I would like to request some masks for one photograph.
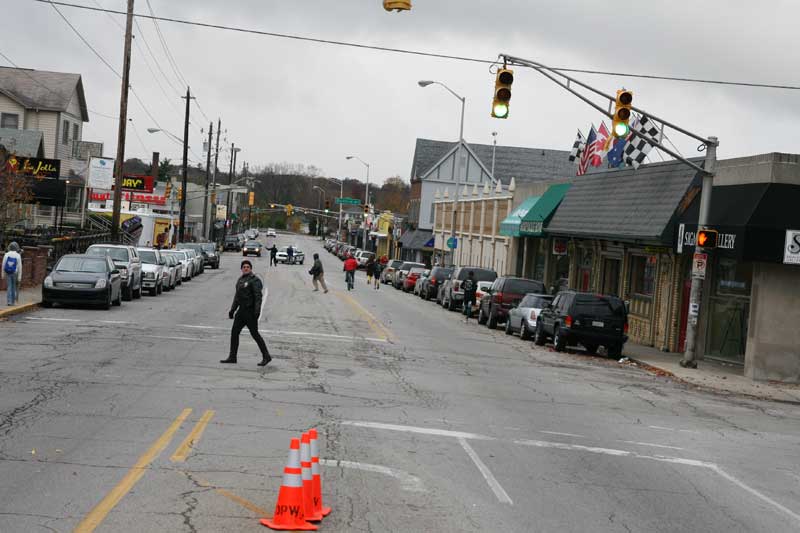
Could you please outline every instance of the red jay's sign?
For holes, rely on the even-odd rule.
[[[162,205],[166,205],[166,196],[160,196],[149,194],[139,194],[123,191],[122,196],[122,200],[138,203]],[[91,195],[91,201],[105,202],[112,199],[112,193],[93,193]]]
[[[154,181],[153,176],[141,175],[124,175],[122,178],[122,184],[121,189],[126,190],[135,191],[139,192],[152,193],[154,189]]]

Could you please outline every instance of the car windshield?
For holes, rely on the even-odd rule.
[[[514,279],[507,279],[503,287],[503,292],[518,294],[523,294],[533,292],[540,293],[545,292],[544,285],[542,282],[534,280]]]
[[[56,267],[56,271],[63,272],[76,272],[99,273],[107,272],[108,267],[105,259],[84,257],[63,257]]]
[[[113,261],[128,262],[129,260],[129,255],[128,250],[124,248],[108,247],[90,247],[85,254],[95,256],[101,256],[108,255]]]
[[[472,269],[462,268],[458,275],[458,280],[463,280],[467,278],[470,271],[474,272],[474,279],[477,281],[494,281],[497,277],[497,273],[491,270],[476,268]],[[530,290],[525,292],[531,292]]]
[[[255,241],[247,241],[245,245],[245,246],[250,247],[260,247],[261,245],[259,242]]]
[[[157,265],[158,263],[157,257],[155,251],[150,251],[144,250],[139,252],[140,253],[140,257],[143,263]]]
[[[605,296],[599,295],[595,296],[589,295],[578,295],[576,298],[574,312],[577,315],[588,315],[593,317],[610,318],[619,318],[624,317],[625,311],[624,305],[622,301],[615,297]]]

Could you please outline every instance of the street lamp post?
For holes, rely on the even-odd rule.
[[[346,156],[347,160],[355,159],[362,163],[366,168],[366,177],[365,200],[365,208],[363,230],[363,245],[365,250],[368,250],[367,243],[367,213],[369,209],[369,185],[370,165],[357,156],[349,155],[351,156]]]
[[[343,196],[343,188],[344,180],[340,180],[335,178],[331,178],[322,176],[317,176],[321,179],[324,179],[340,185],[340,198],[344,197]],[[341,239],[342,223],[342,218],[343,212],[341,203],[339,203],[339,211],[338,230],[338,234],[337,239]]]
[[[316,189],[320,194],[318,204],[318,210],[322,212],[322,202],[324,197],[326,197],[326,191],[320,187],[315,185],[312,189]],[[317,236],[319,236],[321,232],[320,231],[320,219],[317,215]]]
[[[461,101],[461,113],[459,135],[459,142],[458,157],[459,171],[456,177],[456,186],[454,203],[452,215],[452,221],[451,236],[456,243],[456,217],[460,194],[460,186],[462,174],[466,170],[465,161],[465,156],[463,155],[464,143],[463,133],[464,129],[465,103],[466,98],[459,95],[443,83],[431,80],[421,80],[417,83],[421,87],[426,87],[433,84],[442,86],[454,96]],[[457,266],[455,248],[452,248],[452,260],[453,266]]]

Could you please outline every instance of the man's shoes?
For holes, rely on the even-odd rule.
[[[235,358],[229,357],[226,359],[220,360],[220,363],[227,364],[235,364],[237,363],[237,359]]]
[[[326,288],[324,292],[326,294],[329,292]]]
[[[318,289],[312,289],[312,292],[318,292]]]
[[[266,366],[272,359],[270,355],[265,353],[262,357],[262,361],[257,364],[259,366]]]

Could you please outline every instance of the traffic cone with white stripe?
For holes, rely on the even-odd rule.
[[[306,521],[304,509],[302,471],[300,459],[300,439],[291,439],[289,455],[283,476],[282,484],[280,488],[273,519],[266,518],[259,520],[261,524],[275,530],[318,530],[317,526]]]
[[[308,433],[303,433],[301,438],[300,457],[302,474],[303,494],[303,501],[306,521],[321,521],[323,517],[322,514],[314,509],[313,496],[312,467],[310,447],[310,438]]]
[[[321,479],[321,470],[319,460],[319,452],[318,435],[316,429],[309,429],[311,459],[313,502],[315,512],[324,517],[331,513],[331,508],[323,506],[322,502]]]

